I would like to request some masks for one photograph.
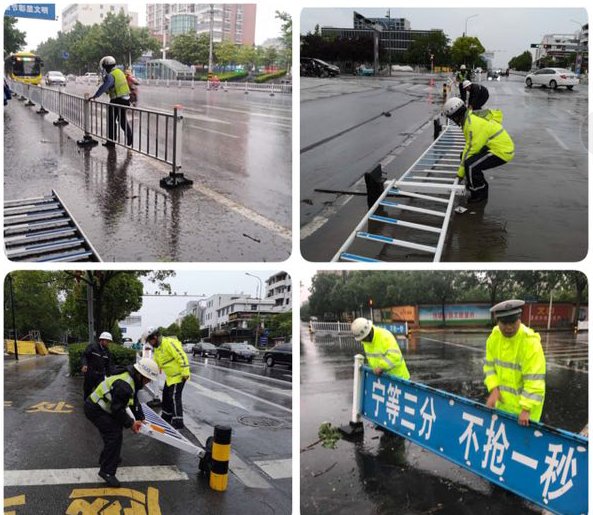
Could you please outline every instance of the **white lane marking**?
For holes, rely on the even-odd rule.
[[[220,131],[213,129],[207,128],[200,125],[194,124],[189,124],[187,125],[193,129],[195,129],[214,134],[231,138],[235,139],[239,139],[239,136],[230,134]]]
[[[537,471],[538,464],[538,460],[533,459],[514,450],[512,453],[511,459],[515,461],[531,468]]]
[[[279,459],[275,460],[269,460],[255,461],[254,463],[261,469],[269,476],[273,479],[283,479],[292,477],[292,459]]]
[[[569,149],[564,142],[562,142],[553,130],[549,128],[546,128],[546,130],[554,139],[561,148],[565,150],[569,150]]]
[[[216,109],[225,111],[245,114],[251,116],[256,116],[264,118],[268,118],[284,120],[292,120],[292,116],[281,116],[273,114],[258,113],[250,111],[243,110],[223,107],[219,106],[206,105],[205,108],[207,110],[212,109]]]
[[[232,125],[231,121],[226,121],[221,119],[210,117],[204,114],[192,115],[185,114],[185,111],[190,109],[184,108],[183,117],[184,119],[188,119],[213,123],[217,123],[227,125]],[[191,110],[194,111],[196,110]]]
[[[248,466],[232,449],[232,442],[231,445],[231,456],[229,464],[229,469],[247,488],[271,488],[271,485],[259,473]],[[184,424],[191,433],[204,445],[208,437],[212,436],[214,431],[214,427],[204,423],[198,423],[184,413]]]
[[[301,228],[300,232],[300,236],[301,240],[306,238],[310,236],[327,223],[329,219],[327,217],[316,215],[313,220]]]
[[[99,467],[92,468],[48,469],[26,470],[4,470],[4,486],[33,486],[95,483],[104,484],[103,479],[98,476]],[[187,474],[181,471],[175,466],[136,466],[132,467],[118,467],[117,476],[120,482],[137,482],[144,481],[153,483],[157,481],[170,481],[189,480]]]
[[[228,208],[234,211],[238,214],[252,221],[277,235],[282,238],[290,241],[292,237],[291,229],[285,227],[271,220],[247,207],[240,204],[213,190],[203,185],[196,182],[192,188],[197,191]]]
[[[269,377],[242,371],[220,366],[213,365],[209,365],[201,362],[192,361],[192,364],[196,364],[207,368],[220,370],[227,371],[234,374],[242,375],[255,378],[274,383],[291,387],[291,384],[284,380]]]
[[[475,352],[480,352],[485,353],[485,344],[483,348],[479,348],[473,347],[466,345],[430,338],[421,335],[421,338],[428,340],[459,347],[474,351]],[[579,373],[583,373],[588,374],[588,371],[586,370],[577,369],[556,363],[549,361],[551,362],[547,362],[547,366],[559,368]]]
[[[238,393],[245,396],[249,397],[263,403],[270,405],[287,412],[292,413],[292,409],[284,406],[262,398],[248,393],[241,390],[207,378],[200,376],[200,380],[204,380],[215,384],[222,387]]]
[[[223,392],[210,390],[201,385],[197,384],[191,380],[187,383],[198,390],[200,394],[211,399],[242,409],[246,410],[247,408],[239,402],[229,395]]]

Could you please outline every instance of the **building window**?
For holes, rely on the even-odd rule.
[[[251,306],[251,310],[254,311],[258,310],[257,309],[257,305],[256,304],[252,304]]]

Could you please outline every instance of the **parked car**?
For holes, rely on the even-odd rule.
[[[543,68],[527,75],[524,82],[529,89],[534,85],[540,85],[543,87],[549,87],[552,89],[563,86],[570,90],[572,90],[574,86],[579,84],[579,80],[574,73],[566,69],[560,68]]]
[[[217,347],[217,357],[219,360],[223,358],[228,358],[232,361],[243,360],[251,363],[257,354],[252,351],[246,344],[242,343],[224,343]]]
[[[210,356],[217,357],[217,351],[216,346],[210,343],[206,342],[198,342],[193,345],[192,352],[192,356],[199,356],[206,357]]]
[[[300,76],[325,77],[334,77],[340,74],[340,69],[336,66],[315,58],[301,57],[300,62]]]
[[[194,344],[194,342],[190,342],[184,341],[182,344],[182,348],[186,354],[188,354],[192,352]]]
[[[369,67],[367,67],[364,65],[360,65],[360,66],[356,68],[356,75],[363,76],[373,76],[374,74],[374,69]]]
[[[45,83],[47,86],[56,85],[62,86],[66,86],[66,77],[59,71],[48,71],[45,76]]]
[[[98,74],[94,72],[86,72],[83,77],[83,81],[89,84],[98,84],[102,81],[101,80]]]
[[[276,364],[288,365],[288,369],[292,367],[292,343],[282,343],[265,352],[263,358],[264,362],[268,367],[272,367]]]

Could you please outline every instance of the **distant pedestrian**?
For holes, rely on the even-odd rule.
[[[190,377],[189,359],[177,337],[165,337],[161,336],[158,328],[151,327],[147,331],[146,341],[154,349],[153,358],[161,370],[165,373],[166,379],[162,395],[162,408],[161,417],[175,428],[180,429],[184,427],[183,415],[182,394],[186,382]]]
[[[5,78],[4,80],[4,106],[8,105],[8,101],[12,99],[12,92]]]
[[[131,68],[127,68],[125,72],[126,78],[130,92],[130,103],[132,106],[136,106],[138,101],[138,86],[141,82],[133,75],[133,71]]]
[[[465,80],[462,84],[463,90],[466,92],[467,104],[474,111],[482,109],[482,108],[487,101],[489,97],[489,92],[486,87],[476,83],[473,83],[469,80]]]
[[[371,321],[364,318],[356,318],[350,327],[354,336],[355,340],[360,341],[363,345],[368,364],[373,370],[376,375],[386,374],[405,379],[409,379],[410,375],[401,351],[396,339],[391,332],[386,329],[374,326]]]
[[[466,68],[465,64],[462,64],[459,69],[456,75],[456,81],[458,82],[459,88],[460,98],[465,102],[466,98],[466,94],[463,88],[463,82],[469,79],[469,73]]]
[[[514,158],[514,144],[510,136],[500,123],[490,116],[486,117],[481,116],[466,107],[462,99],[454,97],[447,100],[443,107],[443,113],[455,123],[462,128],[465,140],[465,145],[461,155],[461,161],[457,173],[457,178],[466,180],[466,188],[470,194],[468,202],[477,202],[487,200],[489,187],[482,171],[506,164]]]
[[[158,378],[158,367],[152,359],[143,358],[135,364],[128,366],[122,373],[108,377],[91,393],[84,406],[85,415],[98,429],[104,442],[104,446],[99,459],[100,469],[98,474],[111,487],[119,487],[120,483],[116,476],[118,466],[121,461],[121,450],[123,439],[123,428],[131,428],[134,433],[138,433],[145,418],[141,405],[138,400],[138,391],[148,383]],[[127,407],[131,408],[134,419],[130,417],[127,411]]]
[[[518,423],[527,427],[530,420],[538,422],[541,417],[544,402],[546,385],[545,381],[546,363],[539,334],[521,323],[521,316],[524,300],[508,300],[495,305],[490,309],[497,322],[486,343],[486,357],[483,369],[485,377],[484,381],[489,393],[486,406],[519,416]]]
[[[125,107],[130,105],[130,89],[125,75],[123,71],[115,67],[116,61],[114,57],[110,56],[105,56],[100,61],[100,66],[104,69],[105,73],[104,82],[96,92],[89,100],[94,100],[106,92],[110,98],[110,105],[108,111],[108,139],[102,146],[109,147],[114,147],[116,141],[120,141],[117,136],[117,128],[118,122],[126,137],[126,144],[130,147],[133,143],[133,133],[131,128],[127,121],[126,111]]]
[[[111,333],[107,332],[103,332],[99,337],[98,342],[90,344],[87,346],[81,357],[82,369],[84,376],[84,399],[86,400],[90,394],[105,378],[113,373],[112,355],[109,349],[109,346],[113,339]]]

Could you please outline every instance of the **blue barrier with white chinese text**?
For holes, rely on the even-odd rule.
[[[376,323],[373,325],[389,330],[392,334],[396,335],[400,335],[407,336],[408,332],[408,327],[407,322],[394,322],[392,323]]]
[[[555,513],[565,515],[580,515],[588,512],[588,439],[576,434],[531,422],[528,427],[519,426],[516,417],[490,409],[481,404],[437,389],[385,375],[377,376],[367,367],[363,367],[361,413],[365,419],[401,435],[419,445]]]
[[[14,4],[9,6],[5,11],[5,16],[51,20],[56,20],[55,11],[55,4],[36,4]]]

